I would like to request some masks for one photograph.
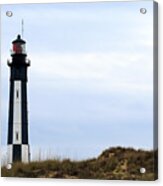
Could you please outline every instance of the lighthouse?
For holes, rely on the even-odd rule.
[[[7,153],[7,159],[8,163],[11,163],[19,161],[21,162],[28,163],[30,159],[30,153],[28,137],[28,119],[27,98],[27,69],[30,65],[30,61],[26,58],[27,56],[25,48],[26,48],[26,42],[22,39],[20,35],[18,35],[16,40],[13,41],[12,44],[11,56],[12,60],[7,62],[10,69],[10,79],[9,106],[8,127],[8,135],[7,144],[8,148]]]

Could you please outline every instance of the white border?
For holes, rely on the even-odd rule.
[[[151,182],[123,181],[112,181],[86,180],[72,180],[52,179],[30,179],[10,178],[0,178],[0,185],[6,186],[10,184],[17,186],[21,185],[25,186],[29,186],[29,184],[36,186],[38,185],[43,186],[46,184],[46,186],[52,185],[63,186],[77,186],[75,185],[81,186],[85,185],[84,186],[111,185],[131,185],[140,186],[140,184],[145,185],[151,185],[156,184],[160,186],[162,186],[163,184],[163,165],[162,160],[163,154],[163,150],[161,146],[161,142],[163,141],[163,135],[160,134],[163,130],[163,113],[162,115],[163,109],[163,98],[162,100],[163,94],[163,62],[162,64],[163,58],[163,54],[162,49],[163,40],[161,34],[162,32],[163,34],[163,7],[163,0],[156,0],[159,4],[159,56],[159,84],[158,82],[159,88],[159,158],[159,180],[155,182]],[[0,4],[4,4],[23,3],[35,3],[66,2],[93,2],[93,0],[47,0],[49,1],[43,0],[0,0]],[[98,0],[101,1],[105,1],[103,0]],[[118,0],[121,1],[123,0]]]
[[[16,4],[23,3],[45,3],[56,2],[60,3],[58,2],[105,2],[109,1],[112,2],[117,1],[115,0],[47,0],[49,1],[43,0],[1,0],[0,3],[1,4],[14,4],[18,3]],[[123,1],[121,2],[128,1],[149,1],[151,0],[116,0],[118,1]],[[158,1],[159,3],[159,0]]]

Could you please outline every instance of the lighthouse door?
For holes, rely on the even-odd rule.
[[[21,161],[21,145],[13,145],[13,162],[20,161]]]

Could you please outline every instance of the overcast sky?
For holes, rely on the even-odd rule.
[[[27,47],[28,57],[31,61],[31,66],[28,70],[28,101],[30,136],[30,143],[34,159],[34,152],[39,148],[46,152],[62,157],[68,157],[76,159],[81,159],[99,155],[103,150],[112,146],[120,146],[150,149],[153,148],[153,87],[152,81],[153,77],[153,1],[141,1],[139,2],[80,3],[74,3],[7,5],[2,5],[2,55],[1,60],[2,96],[2,145],[6,147],[7,135],[9,91],[9,69],[6,62],[10,55],[11,43],[21,31],[21,19],[24,18],[24,38],[27,42]],[[147,8],[147,14],[140,14],[140,8]],[[13,17],[7,17],[5,11],[13,11]]]

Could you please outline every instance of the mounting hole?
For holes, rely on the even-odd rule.
[[[6,16],[10,17],[14,16],[13,15],[12,11],[7,11],[6,14]]]
[[[145,14],[147,13],[147,9],[145,8],[141,8],[140,11],[140,13]]]
[[[142,174],[146,173],[146,169],[142,167],[141,169],[140,167],[140,173]]]
[[[6,169],[10,170],[12,168],[12,164],[7,164],[6,167]]]

